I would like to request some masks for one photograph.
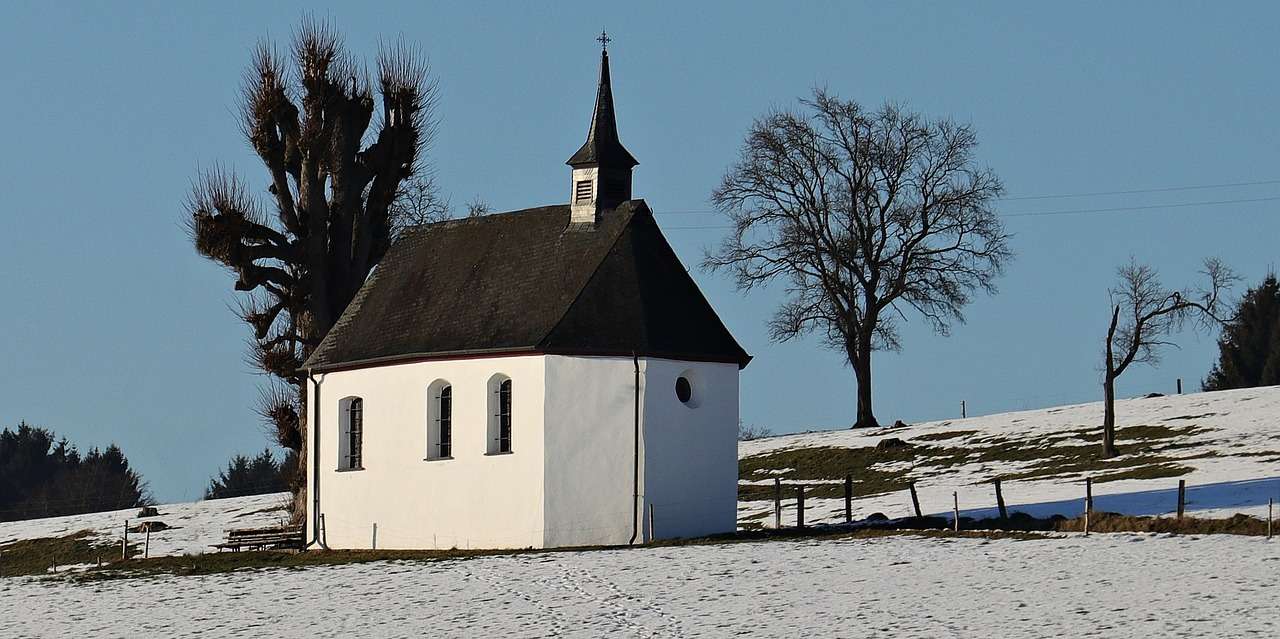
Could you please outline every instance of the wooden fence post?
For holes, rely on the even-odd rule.
[[[774,504],[775,524],[775,529],[782,529],[781,516],[781,505],[782,493],[780,481],[780,478],[775,478]]]
[[[852,522],[851,502],[852,498],[852,476],[847,474],[845,478],[844,490],[845,504],[844,516],[846,525]]]
[[[127,560],[128,558],[127,548],[128,542],[128,519],[126,519],[124,525],[124,532],[122,540],[122,560]]]
[[[149,558],[149,541],[151,528],[148,524],[145,531],[144,554],[144,559]]]
[[[1177,394],[1181,395],[1183,391],[1182,390],[1182,380],[1181,378],[1177,378],[1176,382],[1176,386]]]
[[[994,479],[994,484],[997,503],[1000,519],[1007,519],[1008,517],[1006,506],[1002,493],[1001,486],[1001,481],[998,479]]]
[[[377,539],[377,523],[373,521],[372,528],[372,536],[371,549],[376,551],[377,545],[376,546]]]
[[[654,504],[650,503],[648,509],[648,518],[650,542],[651,542],[657,539],[655,525],[654,523],[655,517],[654,513],[655,509]]]
[[[966,403],[965,400],[961,400],[961,405],[962,419],[967,417]]]
[[[1272,538],[1273,505],[1273,498],[1269,498],[1268,501],[1267,533],[1267,540]]]
[[[1185,480],[1179,480],[1178,488],[1177,509],[1177,516],[1180,520],[1184,516],[1185,504],[1185,492],[1186,484]]]
[[[802,484],[797,487],[797,528],[803,529],[805,527],[804,516],[805,504],[804,499],[804,485]]]
[[[959,533],[960,527],[959,513],[958,504],[958,492],[953,492],[953,504],[954,526],[954,531]]]
[[[1091,484],[1091,478],[1086,477],[1086,494],[1084,508],[1084,535],[1088,537],[1090,526],[1090,514],[1093,508]]]
[[[915,516],[917,518],[922,518],[922,514],[914,482],[909,482],[909,489]]]

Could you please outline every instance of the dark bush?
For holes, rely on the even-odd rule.
[[[0,522],[122,509],[150,505],[151,498],[141,477],[131,468],[123,452],[113,444],[102,450],[93,447],[83,456],[64,438],[59,440],[47,429],[31,426],[23,422],[16,429],[0,431]]]
[[[276,461],[270,450],[265,450],[253,458],[237,454],[218,475],[210,480],[210,484],[205,493],[204,499],[216,499],[282,492],[289,490],[288,478],[293,475],[297,462],[297,455],[291,451],[280,463]]]

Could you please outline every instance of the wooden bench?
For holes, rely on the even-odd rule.
[[[252,550],[283,549],[302,549],[305,544],[305,534],[303,527],[277,527],[242,529],[234,529],[226,531],[226,541],[212,545],[220,551],[230,549],[238,551],[244,548]]]

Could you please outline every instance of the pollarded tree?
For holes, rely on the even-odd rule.
[[[1202,273],[1207,280],[1203,288],[1195,290],[1166,289],[1160,282],[1157,272],[1151,266],[1138,264],[1135,259],[1117,269],[1117,285],[1109,291],[1112,304],[1112,313],[1106,337],[1104,361],[1104,415],[1102,457],[1107,458],[1119,455],[1115,443],[1115,380],[1134,363],[1156,364],[1159,360],[1159,347],[1173,345],[1169,338],[1190,320],[1198,327],[1209,327],[1226,321],[1220,317],[1224,296],[1237,279],[1232,270],[1217,259],[1205,259]]]
[[[717,208],[733,219],[734,231],[703,263],[708,269],[730,269],[740,289],[749,290],[778,279],[786,280],[788,297],[771,321],[772,338],[781,342],[817,330],[831,347],[842,352],[854,370],[857,386],[857,427],[878,426],[872,407],[872,351],[901,348],[897,324],[913,311],[946,335],[952,321],[963,321],[962,311],[975,289],[994,293],[994,281],[1011,255],[1003,226],[991,205],[1003,190],[996,174],[975,164],[976,135],[971,127],[944,119],[933,120],[889,104],[873,112],[817,89],[812,99],[801,101],[803,111],[775,111],[753,122],[737,161],[711,196]]]
[[[295,454],[304,448],[301,422],[305,397],[299,366],[326,334],[387,249],[396,230],[407,223],[427,221],[444,210],[431,181],[422,177],[423,150],[432,132],[435,86],[419,53],[401,43],[380,50],[374,80],[346,49],[333,26],[306,18],[294,35],[289,59],[266,41],[254,50],[241,92],[242,131],[267,170],[266,197],[261,198],[236,175],[217,168],[198,177],[186,207],[188,226],[197,251],[236,273],[235,290],[248,293],[241,306],[241,317],[253,330],[251,363],[278,380],[264,392],[261,412],[273,426],[275,440]],[[305,484],[295,477],[295,493]]]

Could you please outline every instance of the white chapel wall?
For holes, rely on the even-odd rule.
[[[633,360],[626,357],[547,356],[546,441],[546,546],[568,546],[629,543],[632,535],[635,385]]]
[[[645,372],[645,426],[644,489],[646,505],[654,506],[654,528],[658,538],[693,537],[734,531],[736,527],[738,465],[737,444],[739,370],[736,364],[713,363],[650,359]],[[692,397],[690,403],[682,403],[676,395],[676,381],[682,375],[691,381]]]
[[[542,546],[544,370],[542,355],[410,363],[329,373],[321,377],[320,511],[325,514],[326,541],[330,548],[369,548],[373,538],[373,523],[377,523],[377,548],[513,548]],[[443,378],[453,387],[453,459],[427,461],[428,387]],[[512,378],[513,410],[512,454],[487,455],[488,383],[496,372]],[[350,395],[364,398],[363,471],[338,471],[339,402]]]

